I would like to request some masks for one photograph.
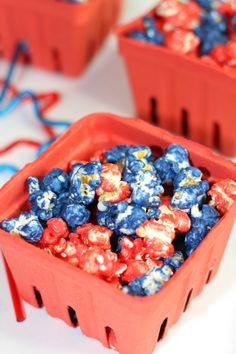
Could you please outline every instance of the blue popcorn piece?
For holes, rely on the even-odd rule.
[[[131,195],[132,203],[145,207],[155,205],[159,205],[161,201],[159,196],[164,192],[164,188],[161,185],[161,180],[157,173],[153,164],[150,160],[153,156],[152,157],[151,149],[147,146],[135,146],[128,149],[122,179],[129,183],[132,193]]]
[[[95,190],[91,188],[88,184],[83,184],[81,180],[76,178],[70,188],[69,198],[69,202],[74,203],[83,203],[84,205],[88,205],[92,203],[94,201],[95,195]]]
[[[190,186],[188,187],[184,187],[179,190],[176,191],[171,199],[171,203],[170,203],[172,207],[178,209],[188,212],[192,206],[196,205],[198,201],[197,198],[197,191],[195,187],[194,186]]]
[[[218,31],[216,31],[212,30],[212,31],[206,33],[206,34],[204,37],[200,46],[200,49],[201,55],[206,55],[210,53],[215,46],[222,44],[226,44],[228,41],[228,40],[227,36]]]
[[[134,30],[129,33],[129,37],[134,39],[137,40],[145,42],[149,41],[147,39],[147,38],[146,34],[144,32],[136,30]]]
[[[171,257],[165,258],[161,258],[165,265],[169,265],[173,270],[174,271],[178,270],[180,267],[184,262],[184,256],[182,252],[180,251],[176,251]]]
[[[170,144],[165,150],[163,156],[164,156],[169,160],[177,163],[179,170],[179,171],[190,166],[189,161],[189,154],[187,149],[182,146],[178,144]]]
[[[107,202],[99,202],[98,205],[97,220],[100,226],[105,226],[110,229],[114,231],[118,234],[130,235],[135,234],[136,229],[145,221],[147,220],[147,216],[145,210],[139,206],[130,204],[127,202],[121,202],[112,204]]]
[[[19,217],[6,219],[1,223],[1,227],[6,231],[11,233],[12,234],[20,236],[26,240],[27,241],[33,243],[37,243],[41,238],[43,232],[43,228],[39,221],[39,220],[37,216],[31,213],[26,212],[22,212]]]
[[[70,176],[70,192],[69,201],[72,203],[82,203],[86,205],[90,204],[94,201],[95,195],[95,189],[100,185],[101,179],[100,175],[102,170],[102,164],[98,161],[92,161],[86,164],[79,163],[73,166]]]
[[[153,16],[145,16],[143,19],[143,25],[144,27],[147,40],[147,41],[152,43],[161,45],[164,44],[164,35],[160,32],[158,31],[157,26],[155,20]]]
[[[192,167],[190,166],[183,170],[178,173],[175,177],[173,181],[174,188],[177,189],[181,187],[187,187],[191,185],[195,185],[199,183],[200,182],[202,177],[202,173],[198,168]]]
[[[220,215],[218,211],[213,207],[207,204],[204,204],[201,209],[201,210],[196,206],[191,210],[191,214],[190,216],[192,221],[192,225],[196,225],[197,226],[200,224],[205,223],[208,227],[212,228],[219,220],[220,219]]]
[[[127,151],[127,152],[126,156],[129,163],[134,160],[140,161],[139,160],[147,159],[146,160],[151,157],[152,153],[150,148],[148,146],[140,145],[130,147]]]
[[[162,183],[165,183],[170,184],[173,180],[178,172],[179,172],[179,168],[177,163],[173,161],[168,160],[166,157],[162,157],[158,159],[153,163],[156,169],[156,170],[162,181]]]
[[[90,211],[86,209],[87,208],[83,205],[79,204],[69,204],[64,207],[64,208],[61,215],[62,217],[67,223],[71,228],[75,228],[84,224],[88,223],[90,216]]]
[[[210,11],[212,8],[212,0],[195,0],[200,6],[206,10]]]
[[[30,176],[27,181],[28,183],[28,190],[30,195],[31,195],[39,191],[40,190],[39,181],[37,177],[35,176]]]
[[[189,257],[205,237],[209,231],[220,219],[220,215],[216,209],[208,205],[203,205],[201,211],[198,207],[194,207],[191,211],[191,228],[186,234],[185,238],[185,242],[186,252]]]
[[[207,32],[207,30],[216,31],[226,34],[227,30],[227,25],[225,16],[213,9],[211,10],[206,12],[202,12],[201,19],[201,24],[204,29],[205,27],[205,32]]]
[[[56,194],[51,191],[47,191],[43,192],[42,191],[39,191],[28,197],[32,204],[31,209],[41,220],[47,221],[54,216],[54,208],[56,207],[57,199],[57,198]]]
[[[162,157],[158,158],[154,163],[155,168],[160,177],[162,181],[162,183],[166,183],[170,184],[181,170],[186,168],[190,166],[189,161],[188,153],[187,149],[177,144],[170,144],[165,150]]]
[[[56,204],[53,210],[53,217],[61,217],[62,210],[63,210],[65,206],[69,203],[69,192],[65,192],[61,194],[57,197],[57,199]]]
[[[171,206],[174,208],[182,210],[186,212],[189,212],[191,208],[195,205],[200,205],[205,201],[206,197],[206,193],[209,189],[209,183],[206,181],[201,181],[196,185],[188,185],[190,186],[180,188],[175,191],[173,196],[171,199]]]
[[[137,176],[137,180],[136,184],[131,183],[130,188],[131,186],[132,193],[131,198],[133,203],[137,204],[141,206],[150,206],[155,205],[159,206],[161,201],[160,196],[158,196],[164,192],[164,188],[159,184],[159,179],[157,179],[156,175],[150,171],[145,171],[140,173]]]
[[[31,203],[31,211],[36,215],[42,220],[46,221],[53,217],[54,215],[54,208],[56,207],[57,201],[57,195],[53,192],[49,190],[45,191],[41,190],[40,188],[40,184],[37,177],[33,176],[32,176],[28,178],[29,200]]]
[[[129,33],[129,37],[138,40],[148,43],[158,44],[159,45],[163,45],[165,40],[163,33],[162,33],[158,30],[157,25],[153,16],[145,16],[143,19],[143,25],[144,31],[134,30]]]
[[[201,17],[201,25],[194,30],[194,33],[200,38],[201,42],[200,49],[201,55],[206,55],[210,53],[213,48],[217,45],[221,44],[225,44],[228,42],[227,29],[227,21],[225,17],[217,11],[212,9],[208,9],[208,11],[203,11]]]
[[[126,156],[127,151],[130,147],[130,145],[125,145],[126,144],[122,145],[118,145],[110,149],[105,152],[105,157],[106,163],[116,163],[121,160],[125,158]]]
[[[59,168],[54,168],[43,177],[40,181],[40,189],[43,191],[51,191],[57,194],[59,194],[65,192],[68,188],[69,178],[66,172]]]
[[[123,286],[122,290],[127,293],[134,296],[143,296],[152,295],[160,291],[161,289],[164,285],[170,278],[173,274],[173,272],[169,265],[163,265],[162,266],[158,266],[153,268],[146,274],[135,279],[126,286]]]

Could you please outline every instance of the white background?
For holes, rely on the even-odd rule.
[[[74,121],[89,113],[107,111],[126,116],[134,116],[133,104],[122,60],[117,54],[116,42],[115,37],[111,35],[101,51],[85,74],[80,79],[69,79],[59,75],[27,67],[18,67],[14,79],[14,84],[20,89],[31,88],[41,93],[56,89],[62,96],[60,102],[46,115],[53,119],[65,119]],[[216,278],[205,288],[204,293],[194,300],[189,309],[169,332],[165,340],[160,343],[155,353],[164,354],[197,354],[201,353],[236,354],[236,337],[235,333],[236,323],[236,228],[234,228],[219,272]],[[18,324],[15,320],[2,262],[0,265],[0,354],[50,354],[56,352],[60,354],[111,354],[116,352],[105,349],[97,341],[89,339],[82,335],[79,328],[75,329],[70,328],[61,321],[48,316],[44,309],[38,310],[26,304],[27,321]],[[35,121],[30,105],[25,104],[6,117],[1,119],[0,126],[1,136],[0,143],[1,147],[18,137],[25,137],[45,140],[45,137],[39,125]],[[121,23],[131,19],[153,5],[156,1],[132,0],[126,0],[121,17]],[[0,162],[9,161],[22,166],[34,157],[34,150],[29,148],[20,148],[11,153],[0,158]],[[4,77],[7,69],[7,63],[0,60],[0,77]],[[0,176],[1,183],[9,176]]]

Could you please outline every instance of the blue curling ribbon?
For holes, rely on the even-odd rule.
[[[5,98],[11,82],[16,66],[19,56],[28,52],[28,45],[24,42],[19,42],[16,46],[5,80],[0,93],[0,119],[14,110],[21,103],[24,98],[31,98],[35,115],[39,122],[47,126],[68,128],[70,125],[70,123],[66,121],[52,121],[42,116],[40,109],[40,105],[36,95],[30,90],[26,90],[22,91],[11,99],[3,108],[2,104]],[[0,172],[9,172],[13,174],[19,170],[17,167],[11,164],[0,164]],[[51,144],[57,137],[55,137],[44,143],[39,148],[36,153],[36,157],[37,157],[48,148]]]
[[[36,95],[30,90],[24,90],[11,99],[3,108],[0,108],[0,118],[7,114],[11,112],[21,103],[24,98],[30,97],[32,101],[35,115],[38,120],[43,124],[48,126],[57,127],[61,127],[68,128],[70,125],[70,123],[66,121],[53,121],[49,120],[41,115],[39,102]],[[18,59],[21,54],[26,54],[28,51],[28,47],[25,42],[21,42],[17,44],[17,45],[10,64],[9,69],[0,94],[0,107],[5,97],[11,81],[13,76],[16,65]]]
[[[6,173],[15,174],[19,169],[19,168],[12,164],[5,163],[1,163],[3,164],[0,164],[0,173]]]

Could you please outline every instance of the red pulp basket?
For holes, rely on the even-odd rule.
[[[202,291],[206,283],[216,274],[224,252],[225,247],[233,225],[236,208],[236,202],[214,228],[210,232],[197,249],[186,261],[159,293],[152,296],[143,298],[130,296],[115,288],[108,283],[50,255],[23,240],[1,230],[0,235],[0,247],[4,258],[17,319],[21,322],[25,317],[22,299],[36,307],[44,305],[50,315],[61,319],[71,326],[79,324],[83,333],[100,341],[105,347],[116,347],[120,354],[151,354],[158,340],[164,337],[169,327],[175,323],[194,297]],[[236,166],[205,147],[174,135],[137,119],[125,119],[108,114],[94,114],[77,122],[40,157],[16,174],[2,189],[0,193],[0,220],[16,215],[27,206],[27,191],[26,180],[29,175],[42,176],[55,166],[66,169],[70,160],[76,159],[87,160],[96,151],[102,148],[108,148],[117,144],[147,144],[153,148],[158,147],[164,148],[171,143],[180,143],[190,151],[191,162],[198,167],[207,166],[206,174],[211,181],[230,177],[236,179]]]
[[[51,70],[60,71],[67,75],[73,76],[81,74],[84,69],[100,47],[107,34],[114,24],[119,14],[122,0],[90,0],[85,4],[76,4],[66,3],[59,0],[0,0],[0,46],[3,56],[9,59],[11,57],[17,42],[24,41],[28,44],[30,53],[30,59],[33,65]]]
[[[117,32],[119,39],[120,53],[124,57],[138,116],[143,119],[159,125],[164,128],[172,131],[219,150],[228,155],[236,156],[236,143],[234,127],[236,112],[236,69],[231,68],[223,69],[208,58],[202,59],[177,53],[165,47],[146,43],[126,37],[128,33],[134,29],[142,28],[142,16],[128,25],[120,26]],[[155,13],[151,10],[150,14]]]

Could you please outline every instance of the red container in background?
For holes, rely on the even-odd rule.
[[[120,52],[125,61],[138,116],[141,118],[199,142],[218,149],[223,153],[232,156],[236,155],[236,141],[234,128],[236,113],[236,69],[232,68],[223,69],[207,57],[203,59],[174,52],[167,48],[161,46],[150,44],[126,37],[128,33],[134,29],[142,28],[142,16],[140,18],[127,25],[119,27],[118,32]]]
[[[206,284],[216,273],[220,264],[233,224],[236,210],[236,202],[209,234],[158,294],[143,298],[130,296],[115,288],[110,284],[48,254],[19,238],[0,230],[0,248],[4,258],[17,319],[22,321],[25,317],[22,299],[36,307],[45,306],[47,311],[50,315],[61,319],[71,326],[80,326],[83,333],[100,341],[106,347],[116,347],[120,354],[151,354],[157,342],[165,336],[169,327],[173,325],[187,308],[193,298],[201,292]],[[26,180],[29,175],[42,176],[54,167],[67,168],[70,160],[87,160],[98,150],[102,148],[108,148],[117,144],[142,144],[151,146],[154,152],[163,149],[171,143],[177,143],[184,146],[189,150],[192,163],[201,168],[205,166],[205,175],[211,182],[228,177],[236,179],[236,166],[203,146],[172,134],[156,127],[152,127],[145,122],[137,119],[125,119],[107,114],[94,114],[77,122],[42,155],[19,172],[3,187],[0,193],[0,220],[17,215],[23,209],[27,207],[27,191]]]
[[[73,76],[81,74],[87,65],[101,45],[106,36],[118,18],[122,0],[89,0],[84,4],[66,3],[60,0],[0,0],[0,46],[2,54],[7,59],[11,58],[13,52],[17,42],[24,41],[28,44],[29,48],[30,59],[33,65],[51,70],[55,70],[63,72],[64,74]]]

